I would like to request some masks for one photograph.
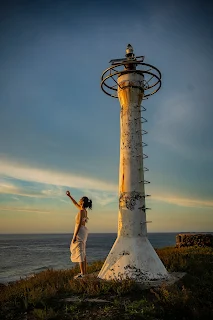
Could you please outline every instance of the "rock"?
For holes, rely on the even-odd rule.
[[[80,298],[76,296],[73,296],[68,298],[62,299],[62,301],[69,302],[85,302],[100,303],[111,303],[110,301],[102,299],[96,298],[92,298],[80,299]]]
[[[213,234],[207,234],[201,233],[203,234],[192,233],[188,233],[186,234],[180,234],[176,235],[176,248],[185,247],[185,246],[190,247],[190,246],[209,247],[213,247]]]

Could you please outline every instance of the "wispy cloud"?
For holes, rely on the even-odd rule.
[[[10,178],[9,184],[6,178],[0,180],[0,194],[6,194],[17,195],[22,197],[43,198],[49,198],[56,199],[67,204],[71,200],[62,198],[65,197],[64,187],[46,184],[39,184],[39,187],[31,187],[29,186],[25,187],[21,187],[16,185],[12,183]],[[93,190],[82,188],[82,192],[84,192],[87,196],[92,198],[94,202],[100,204],[101,206],[105,206],[111,203],[116,202],[118,198],[116,192],[112,192],[99,190]],[[18,201],[21,199],[13,195],[12,199]]]
[[[45,170],[46,169],[31,168],[27,166],[19,165],[9,162],[0,161],[0,174],[10,177],[8,181],[6,178],[0,180],[0,193],[17,195],[21,196],[43,198],[56,198],[65,203],[69,203],[67,200],[61,199],[64,194],[64,187],[67,186],[78,189],[81,189],[87,196],[92,198],[94,202],[104,206],[118,202],[118,186],[113,184],[91,178],[86,178],[68,173],[66,174],[62,172]],[[207,200],[183,197],[181,195],[173,194],[171,195],[158,193],[156,189],[156,195],[153,195],[149,201],[157,201],[174,204],[174,205],[186,207],[213,208],[213,200],[211,199]],[[42,184],[39,189],[27,187],[20,187],[13,184],[10,178]],[[20,209],[16,207],[15,211],[29,211],[36,212],[36,209],[24,208]],[[11,210],[6,208],[0,210]],[[20,199],[15,197],[15,201]]]
[[[17,197],[13,197],[12,196],[13,200],[19,201],[21,200]]]
[[[87,194],[87,196],[92,198],[95,203],[99,203],[100,205],[105,206],[109,204],[118,202],[118,192],[112,192],[100,191],[96,191],[84,189],[85,194]]]
[[[206,208],[213,208],[213,199],[207,200],[189,198],[185,198],[180,196],[174,195],[153,195],[150,200],[163,202],[173,204],[179,206],[185,207]]]
[[[16,212],[14,211],[23,212],[27,212],[40,213],[44,214],[43,213],[47,214],[45,213],[50,213],[50,211],[38,209],[36,209],[25,207],[0,207],[0,211],[7,211]]]
[[[40,183],[47,184],[60,187],[61,186],[65,186],[78,189],[100,190],[112,192],[117,191],[117,185],[100,180],[89,177],[76,175],[72,173],[67,172],[63,172],[51,170],[32,167],[26,165],[13,162],[6,160],[0,160],[0,175],[30,182],[35,182]],[[46,190],[41,193],[46,196],[52,194],[52,190]],[[5,188],[12,193],[12,186],[8,186],[1,187],[1,192],[3,192],[3,188]],[[14,192],[15,195],[15,189]]]
[[[11,182],[7,182],[7,179],[1,179],[0,182],[0,194],[9,194],[21,196],[30,197],[35,197],[33,198],[41,197],[45,197],[45,193],[44,195],[43,192],[33,190],[30,188],[25,188],[17,186]],[[18,200],[20,200],[16,197],[13,197],[13,199]]]
[[[69,200],[59,199],[59,201],[67,204],[67,203],[71,203],[70,202]]]
[[[0,179],[0,194],[8,194],[25,197],[40,198],[53,198],[67,204],[69,201],[63,198],[65,195],[65,187],[79,189],[93,199],[94,203],[105,206],[116,201],[117,199],[117,187],[116,185],[95,179],[82,176],[77,176],[70,173],[66,173],[57,171],[51,171],[43,169],[35,168],[6,161],[0,160],[0,176],[4,177]],[[20,181],[28,182],[27,186],[20,185]],[[15,197],[15,201],[19,199]]]

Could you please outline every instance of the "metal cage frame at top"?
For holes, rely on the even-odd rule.
[[[115,64],[108,68],[102,73],[101,80],[101,89],[108,95],[114,98],[118,98],[117,91],[117,87],[119,86],[118,82],[113,78],[116,76],[120,76],[124,74],[133,73],[143,74],[144,80],[142,87],[144,91],[144,95],[143,99],[148,99],[148,97],[156,93],[161,87],[161,72],[155,67],[149,64],[135,60],[126,60],[119,63]],[[120,66],[125,68],[126,65],[136,65],[133,67],[138,67],[141,69],[132,68],[119,70]],[[115,86],[111,84],[112,79]]]

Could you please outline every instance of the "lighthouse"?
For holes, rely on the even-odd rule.
[[[118,98],[120,103],[120,153],[119,176],[119,198],[118,229],[117,238],[107,257],[105,262],[101,270],[98,275],[99,278],[108,280],[117,279],[133,279],[142,282],[153,280],[167,279],[169,275],[165,267],[147,238],[146,201],[145,184],[150,183],[144,179],[144,171],[149,170],[143,165],[144,159],[148,157],[143,152],[143,148],[148,145],[142,141],[143,135],[148,132],[142,128],[143,124],[146,120],[143,115],[145,108],[141,106],[143,100],[148,98],[159,90],[161,86],[161,74],[159,70],[151,65],[144,63],[144,56],[135,57],[133,47],[129,44],[126,50],[125,58],[110,60],[111,66],[103,72],[101,80],[101,87],[104,92],[111,97]]]

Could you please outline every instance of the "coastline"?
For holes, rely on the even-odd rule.
[[[70,234],[48,234],[40,235],[37,234],[29,235],[20,235],[0,236],[0,282],[5,283],[18,280],[47,269],[62,270],[69,269],[75,265],[70,260]],[[105,260],[116,238],[117,234],[115,233],[95,234],[91,233],[88,238],[87,245],[87,253],[88,261],[90,264],[98,260]],[[151,233],[148,235],[151,243],[154,248],[158,248],[168,246],[175,246],[175,233]]]
[[[199,247],[181,248],[168,247],[160,249],[155,249],[157,253],[169,272],[180,272],[185,273],[185,276],[175,283],[169,285],[163,283],[157,287],[149,289],[142,289],[133,280],[113,281],[100,281],[94,276],[84,278],[81,280],[73,280],[74,275],[79,272],[77,266],[68,270],[45,270],[28,279],[17,281],[7,286],[3,286],[0,290],[0,318],[5,320],[14,319],[29,319],[33,320],[40,319],[80,319],[86,318],[89,319],[137,319],[162,320],[176,318],[180,320],[188,319],[192,320],[199,319],[209,319],[213,318],[213,303],[212,299],[213,293],[213,249],[209,247]],[[90,265],[88,269],[90,274],[99,271],[104,261],[98,261]]]

